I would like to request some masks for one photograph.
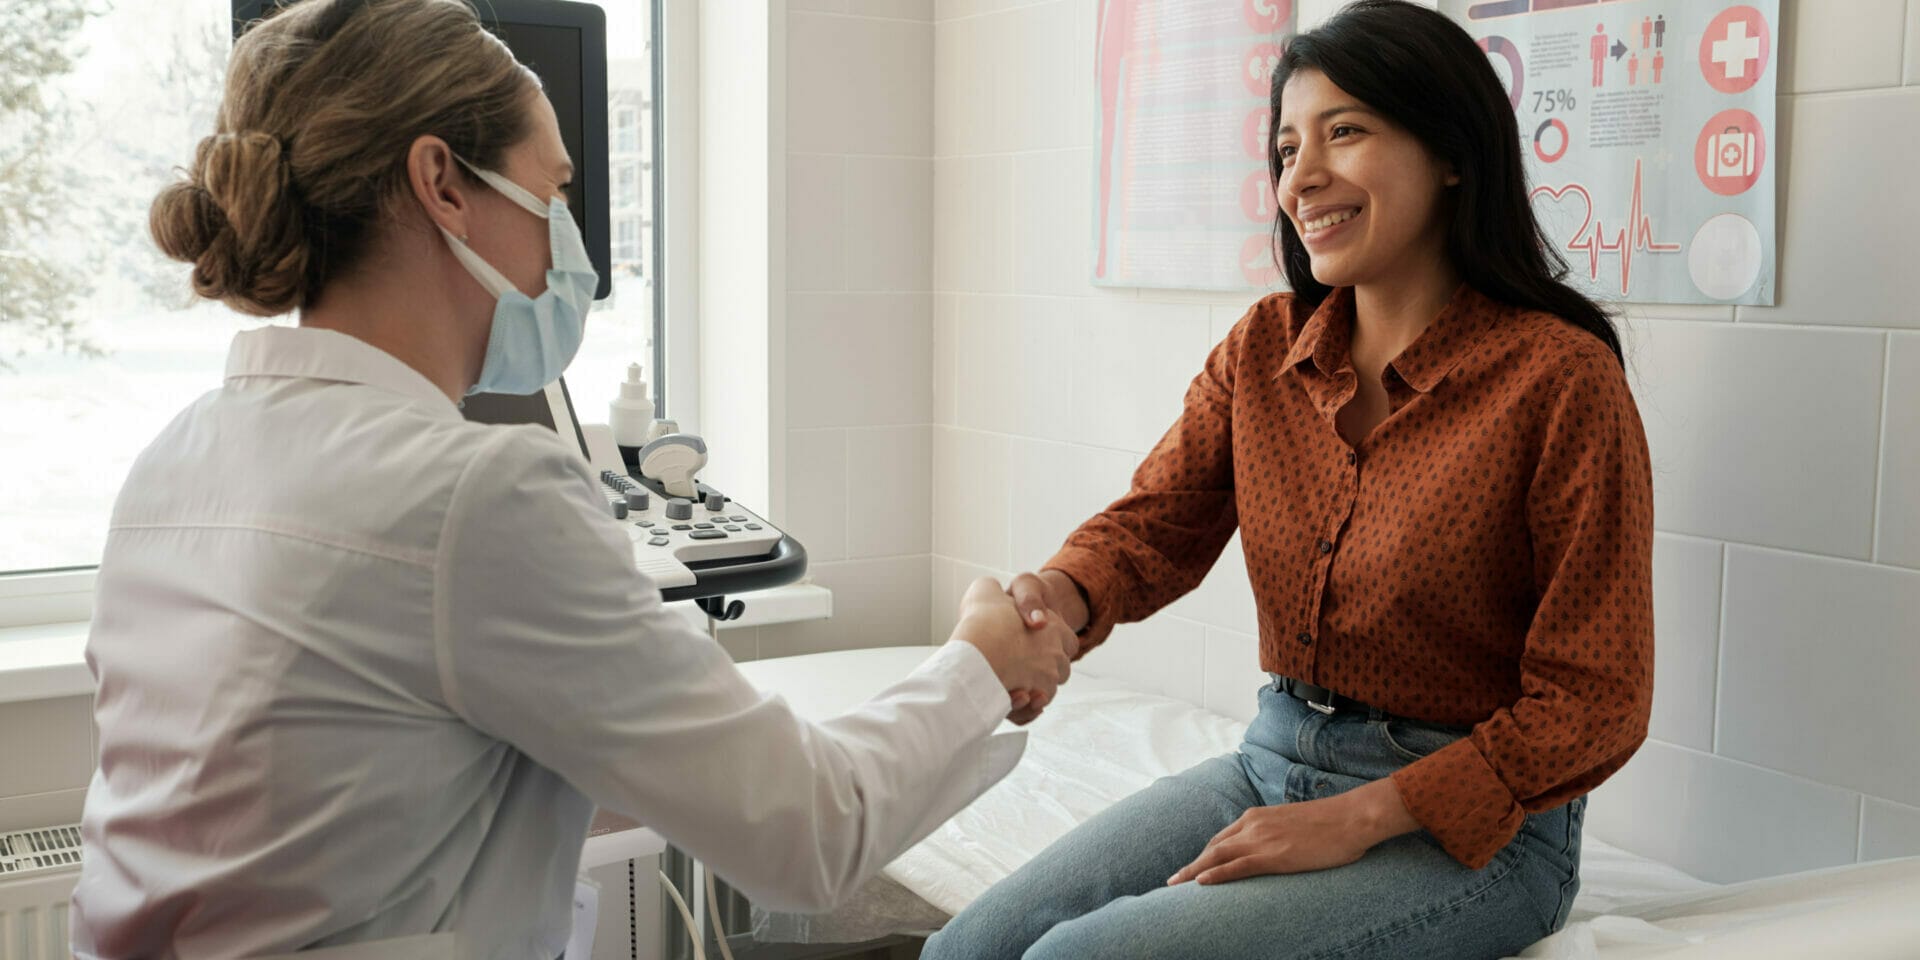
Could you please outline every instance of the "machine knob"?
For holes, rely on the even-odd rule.
[[[692,516],[692,502],[686,499],[678,498],[672,498],[667,501],[666,512],[668,519],[675,520],[689,520]]]
[[[706,496],[705,504],[708,511],[713,512],[719,512],[723,510],[725,505],[726,499],[723,494],[716,492],[711,492]]]
[[[631,511],[642,512],[648,510],[650,506],[650,494],[646,491],[638,488],[626,490],[625,495],[627,506]]]

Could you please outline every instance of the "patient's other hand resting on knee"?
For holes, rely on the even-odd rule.
[[[1071,657],[1077,652],[1077,640],[1063,622],[1053,617],[1050,622],[1023,621],[1013,600],[995,579],[981,578],[972,584],[961,602],[960,619],[949,641],[969,642],[981,651],[1010,696],[1010,720],[1020,725],[1031,721],[1052,698],[1058,686],[1069,678]]]

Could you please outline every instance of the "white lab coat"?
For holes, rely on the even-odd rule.
[[[85,865],[73,900],[72,941],[78,956],[242,956],[431,931],[454,931],[498,957],[557,956],[568,938],[570,892],[594,804],[641,819],[768,907],[807,910],[830,906],[1000,778],[1019,758],[1021,739],[989,736],[1009,704],[982,654],[964,642],[945,645],[912,677],[846,716],[815,726],[749,686],[719,646],[662,607],[657,589],[636,572],[627,535],[608,515],[586,462],[546,429],[471,425],[428,380],[384,352],[342,333],[271,327],[235,337],[225,384],[184,411],[136,461],[116,506],[101,568],[88,660],[96,678],[101,761],[84,808]]]

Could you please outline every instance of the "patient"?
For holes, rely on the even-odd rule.
[[[1184,412],[1134,474],[1131,491],[1077,529],[1040,572],[1018,576],[1009,589],[1025,613],[1052,609],[1093,649],[1120,623],[1142,620],[1198,585],[1238,529],[1259,613],[1261,666],[1272,675],[1240,750],[1160,781],[1081,825],[972,904],[926,945],[925,958],[1491,958],[1512,955],[1564,925],[1577,889],[1584,796],[1623,765],[1645,737],[1652,689],[1651,482],[1646,446],[1612,324],[1603,309],[1559,281],[1566,269],[1531,214],[1513,109],[1481,49],[1446,16],[1398,0],[1363,0],[1290,44],[1272,79],[1269,168],[1281,208],[1274,233],[1291,292],[1259,301],[1213,351],[1187,391]]]

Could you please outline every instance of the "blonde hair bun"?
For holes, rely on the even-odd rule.
[[[407,158],[411,144],[421,135],[439,136],[454,153],[486,168],[493,165],[531,129],[527,98],[539,90],[538,80],[482,24],[467,0],[284,0],[269,18],[252,24],[233,49],[215,134],[201,140],[184,178],[163,188],[150,209],[150,232],[165,255],[192,264],[193,292],[254,316],[274,316],[313,305],[327,285],[364,261],[392,224],[406,217]]]
[[[196,294],[256,316],[274,316],[298,308],[305,300],[308,253],[302,223],[302,205],[293,197],[286,148],[276,136],[258,132],[212,135],[201,140],[187,182],[172,184],[159,195],[151,211],[151,229],[157,243],[168,256],[194,264],[191,281]]]

